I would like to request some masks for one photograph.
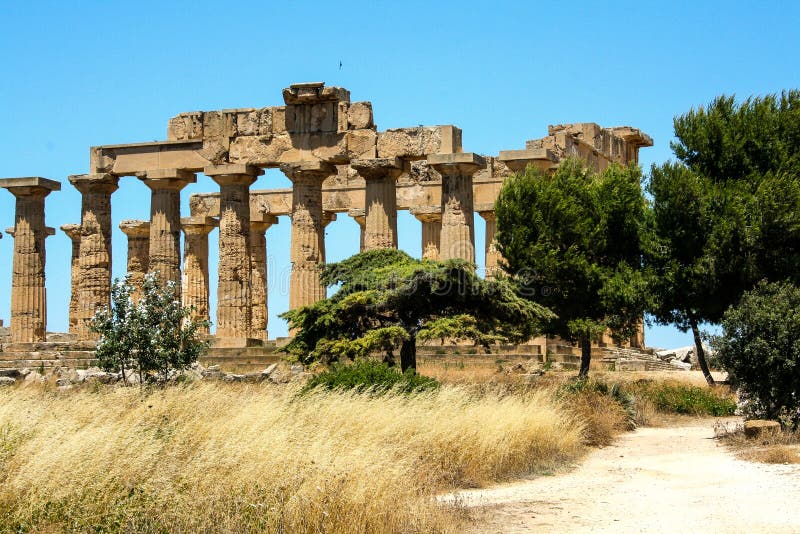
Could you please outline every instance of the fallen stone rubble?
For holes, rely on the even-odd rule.
[[[0,387],[9,386],[19,383],[41,383],[52,382],[61,389],[69,389],[76,385],[88,383],[113,384],[125,382],[130,385],[140,385],[140,375],[127,369],[123,377],[123,372],[108,372],[96,367],[85,369],[54,368],[44,374],[28,368],[18,369],[0,369]],[[167,378],[167,382],[180,382],[204,380],[229,382],[254,383],[266,382],[280,384],[306,380],[312,375],[306,372],[303,366],[297,364],[291,365],[284,362],[278,362],[270,365],[262,371],[240,374],[221,371],[219,364],[206,367],[196,362],[183,371],[172,370]],[[159,375],[148,375],[144,380],[154,383],[164,382],[163,377]]]

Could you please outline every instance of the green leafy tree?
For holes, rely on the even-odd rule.
[[[765,281],[760,283],[751,291],[744,293],[739,303],[725,312],[722,321],[723,335],[714,338],[713,343],[717,351],[717,359],[727,371],[731,385],[737,388],[747,416],[779,420],[782,425],[797,429],[800,424],[800,288],[788,282],[769,283]]]
[[[185,369],[207,350],[209,344],[198,339],[198,329],[208,323],[191,318],[191,308],[182,306],[177,295],[177,286],[174,282],[160,283],[156,274],[147,274],[144,279],[138,300],[133,300],[134,289],[128,277],[115,281],[112,287],[111,307],[98,312],[93,319],[90,329],[100,334],[96,355],[100,366],[109,371],[121,371],[127,381],[127,371],[136,372],[142,384],[148,374],[156,374],[166,381],[172,370]]]
[[[700,365],[709,383],[713,383],[704,354],[699,323],[718,323],[726,309],[737,302],[741,295],[761,279],[799,281],[800,274],[800,174],[800,91],[788,91],[781,94],[749,99],[738,105],[733,97],[720,96],[708,105],[674,118],[676,141],[670,145],[679,161],[652,167],[648,187],[653,207],[646,244],[646,261],[653,274],[650,292],[653,297],[649,311],[658,323],[675,325],[682,330],[692,329]]]
[[[294,338],[284,349],[304,363],[332,361],[364,358],[377,352],[384,353],[386,362],[394,364],[394,349],[400,345],[400,364],[402,372],[416,368],[416,340],[441,338],[473,340],[487,348],[492,342],[525,340],[534,334],[544,321],[553,317],[549,311],[518,296],[513,285],[504,280],[488,281],[476,277],[473,265],[457,260],[442,262],[415,259],[400,250],[383,249],[364,252],[338,263],[326,265],[320,276],[325,286],[338,286],[338,291],[330,298],[282,314],[295,332]]]
[[[498,247],[504,259],[503,267],[523,289],[527,298],[552,310],[557,316],[546,323],[546,333],[581,343],[582,350],[580,376],[588,376],[592,341],[608,329],[617,340],[632,337],[640,323],[645,305],[645,279],[641,267],[641,235],[646,213],[646,205],[640,185],[641,173],[636,166],[623,167],[615,165],[598,174],[579,160],[567,158],[551,176],[530,167],[523,173],[506,179],[495,206]]]

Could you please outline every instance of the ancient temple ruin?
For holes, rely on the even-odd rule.
[[[291,308],[310,304],[326,296],[318,277],[319,266],[325,263],[324,227],[337,217],[353,217],[361,227],[361,250],[397,247],[397,210],[407,210],[422,222],[421,242],[424,257],[434,259],[460,258],[475,262],[474,214],[486,219],[485,262],[488,277],[494,275],[498,262],[494,240],[494,203],[505,177],[530,165],[544,170],[553,169],[566,156],[579,156],[600,170],[613,163],[637,162],[639,148],[653,145],[650,137],[632,127],[604,128],[592,123],[549,126],[547,137],[526,142],[524,149],[501,151],[496,157],[463,151],[460,128],[450,125],[377,130],[371,102],[351,102],[349,90],[307,82],[283,89],[283,106],[183,113],[168,120],[166,141],[91,147],[89,173],[70,176],[68,182],[82,194],[81,220],[61,228],[73,240],[72,257],[55,260],[71,266],[72,294],[69,307],[70,336],[89,348],[94,337],[88,325],[97,310],[109,304],[111,279],[111,211],[120,178],[135,177],[151,190],[150,221],[123,221],[121,227],[128,239],[128,270],[135,279],[150,271],[180,283],[183,302],[216,325],[215,348],[262,346],[267,339],[267,273],[265,231],[283,215],[291,216]],[[62,186],[56,181],[35,177],[0,180],[17,199],[15,226],[7,231],[14,239],[10,341],[0,359],[22,359],[14,351],[31,351],[34,344],[46,342],[45,238],[54,232],[45,226],[45,197]],[[201,172],[215,180],[219,190],[190,197],[190,213],[180,213],[181,190]],[[290,189],[251,190],[251,186],[266,168],[278,168],[293,182]],[[208,234],[219,229],[219,272],[208,272]],[[209,277],[218,277],[217,317],[209,317]],[[631,342],[642,346],[643,338]]]

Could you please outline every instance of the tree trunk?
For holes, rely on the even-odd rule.
[[[401,371],[404,372],[408,369],[416,370],[416,339],[412,335],[409,339],[402,342],[400,353]]]
[[[588,336],[582,336],[580,340],[581,348],[581,360],[579,373],[578,378],[587,378],[588,376],[591,359],[591,338]]]
[[[689,320],[694,339],[696,353],[700,367],[709,386],[713,386],[716,382],[711,374],[707,364],[697,321],[694,316],[690,316]]]

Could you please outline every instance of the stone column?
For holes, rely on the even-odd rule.
[[[397,248],[397,226],[396,181],[402,170],[402,163],[399,158],[378,158],[372,159],[353,160],[350,165],[359,175],[365,179],[365,211],[366,217],[365,230],[364,249],[369,250],[383,248]]]
[[[294,163],[287,163],[280,166],[281,170],[293,183],[292,225],[291,232],[291,254],[292,270],[290,282],[290,310],[317,302],[326,297],[326,290],[319,281],[320,268],[325,262],[324,228],[322,202],[322,183],[327,177],[336,173],[336,167],[321,161],[305,161]]]
[[[249,188],[263,171],[256,167],[240,164],[229,164],[206,167],[203,172],[212,178],[220,187],[220,217],[217,316],[217,346],[237,347],[254,345],[258,343],[251,338],[251,310],[252,302],[251,281]]]
[[[145,275],[148,272],[150,261],[151,223],[147,221],[137,220],[125,220],[120,223],[119,227],[127,237],[127,273],[130,278],[130,282],[134,289],[132,296],[134,300],[138,300],[141,296],[142,289]]]
[[[187,184],[196,182],[196,174],[180,169],[158,169],[149,171],[141,178],[151,190],[151,213],[149,247],[149,272],[159,272],[159,279],[163,282],[172,281],[177,284],[177,291],[180,292],[181,277],[180,272],[181,255],[180,250],[180,192]]]
[[[209,294],[209,269],[208,262],[209,250],[208,235],[217,225],[217,221],[209,217],[191,217],[180,219],[184,233],[184,258],[182,282],[182,302],[184,306],[192,308],[192,318],[201,321],[210,321]],[[209,335],[209,327],[201,327],[198,331],[202,334]]]
[[[410,209],[411,213],[422,223],[422,230],[421,234],[422,240],[422,258],[432,260],[440,260],[440,241],[442,224],[441,207],[437,206],[424,206]]]
[[[349,210],[348,215],[356,221],[359,226],[360,232],[360,239],[359,252],[363,252],[365,249],[365,233],[366,221],[365,210],[360,208],[353,208]]]
[[[79,340],[97,339],[97,334],[90,331],[89,325],[96,312],[110,305],[111,271],[112,266],[111,195],[118,187],[118,177],[110,174],[95,174],[73,175],[68,179],[82,194],[82,212],[80,254],[80,278],[78,295],[76,332]]]
[[[70,334],[75,334],[77,322],[78,292],[78,288],[80,280],[80,268],[79,264],[80,252],[81,226],[77,224],[65,224],[60,227],[63,232],[70,238],[72,245],[70,274],[71,272],[71,288],[70,297],[68,326]]]
[[[265,232],[273,225],[278,223],[277,217],[269,214],[259,214],[252,217],[250,221],[252,306],[251,307],[251,328],[252,332],[250,337],[264,341],[268,341],[268,306],[267,283],[267,248]]]
[[[471,263],[475,263],[473,197],[472,176],[477,170],[485,165],[483,158],[473,153],[456,153],[454,154],[435,154],[428,156],[428,162],[442,175],[442,222],[440,255],[442,260],[460,258]]]
[[[0,180],[0,187],[7,189],[16,197],[15,224],[10,233],[14,239],[10,329],[12,343],[22,343],[41,342],[46,340],[46,329],[47,313],[45,275],[45,239],[48,234],[48,229],[45,225],[45,197],[52,191],[58,191],[61,187],[59,182],[38,177],[12,178]]]
[[[485,279],[494,279],[497,274],[501,271],[499,264],[500,255],[496,246],[496,223],[495,212],[492,210],[482,210],[477,213],[486,221],[485,238]]]

